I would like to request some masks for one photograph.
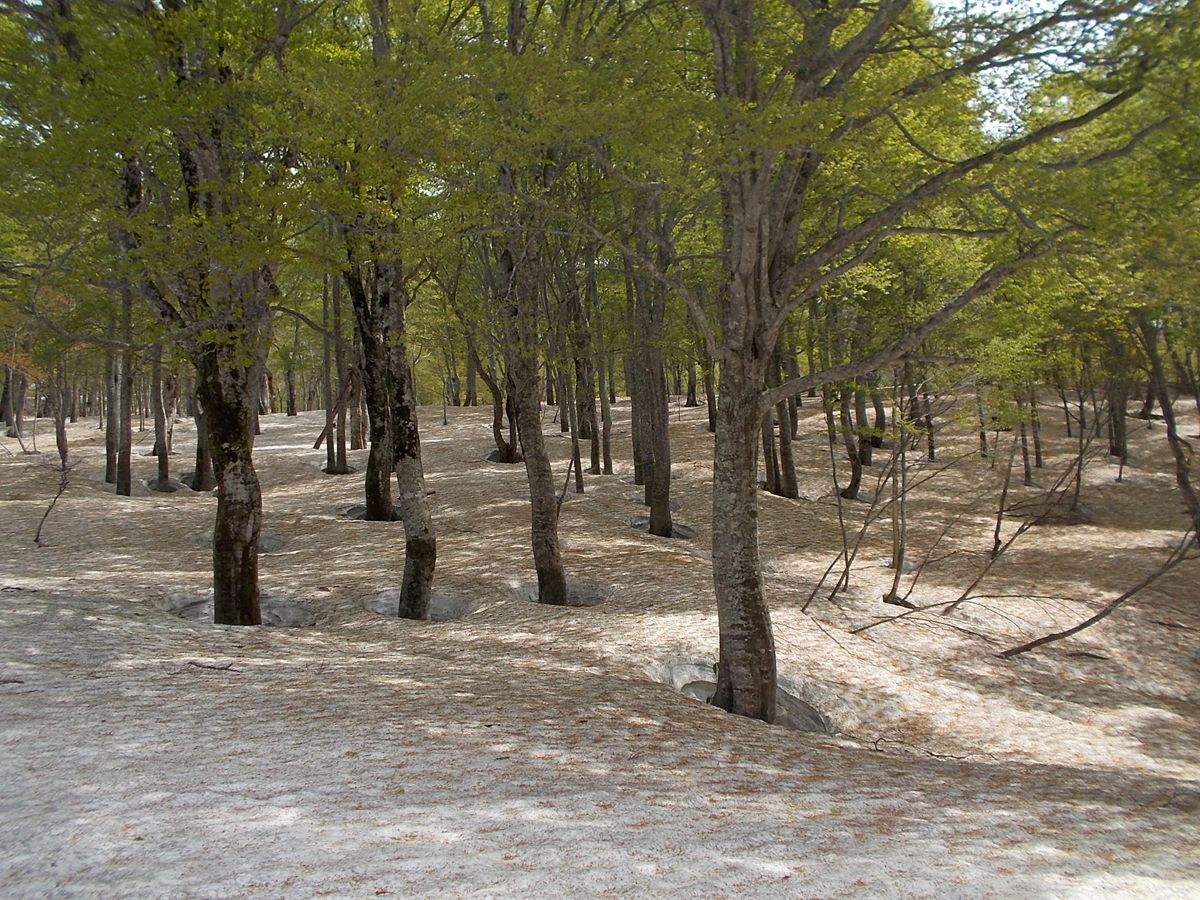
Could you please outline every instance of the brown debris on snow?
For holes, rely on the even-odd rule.
[[[1048,522],[1019,539],[954,615],[918,612],[852,636],[850,630],[897,614],[881,601],[892,585],[890,524],[885,514],[866,529],[847,588],[830,598],[841,565],[813,592],[843,546],[823,427],[806,406],[796,450],[803,501],[762,495],[762,548],[784,688],[827,720],[838,736],[807,735],[732,718],[659,682],[669,661],[716,658],[716,624],[711,582],[711,438],[699,427],[704,409],[673,411],[674,493],[695,540],[656,539],[630,528],[629,464],[610,477],[589,477],[586,497],[561,507],[567,571],[602,599],[588,608],[546,608],[521,596],[533,574],[523,468],[487,462],[488,412],[451,409],[448,427],[429,414],[422,435],[440,549],[435,589],[463,601],[461,617],[433,624],[394,620],[366,608],[400,581],[404,536],[399,524],[353,521],[342,514],[360,500],[362,477],[324,477],[323,453],[310,449],[322,415],[266,416],[254,456],[263,482],[266,527],[279,543],[261,563],[263,588],[316,620],[309,628],[219,628],[169,611],[202,602],[211,579],[206,541],[216,500],[186,491],[115,498],[103,483],[103,437],[89,425],[72,426],[72,482],[46,523],[40,549],[31,540],[59,479],[37,456],[0,455],[0,895],[427,895],[920,895],[1109,894],[1163,896],[1200,892],[1195,848],[1200,777],[1196,564],[1181,567],[1111,618],[1066,643],[1009,663],[994,658],[998,649],[1082,619],[1154,566],[1183,527],[1161,432],[1138,431],[1126,482],[1103,459],[1090,463],[1083,486],[1084,522]],[[941,434],[942,458],[962,460],[916,488],[909,502],[911,572],[899,585],[919,607],[953,602],[988,558],[1001,472],[969,452],[974,435]],[[1046,425],[1048,488],[1075,446]],[[565,471],[569,441],[546,428],[557,474]],[[851,545],[870,507],[843,504]],[[1037,508],[1040,489],[1012,487],[1009,499]],[[176,425],[179,459],[189,458],[190,424]],[[152,480],[154,460],[135,456],[135,476]],[[628,442],[628,406],[620,407],[616,440]]]

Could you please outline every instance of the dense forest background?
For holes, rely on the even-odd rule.
[[[184,488],[170,473],[171,422],[192,415],[200,437],[187,489],[219,491],[212,555],[217,623],[258,625],[262,498],[252,452],[258,415],[324,408],[327,474],[348,473],[347,449],[366,448],[365,517],[402,522],[405,550],[399,614],[427,619],[437,560],[436,522],[424,483],[417,406],[492,404],[494,460],[525,465],[538,599],[554,606],[572,601],[557,532],[563,487],[544,446],[544,409],[572,439],[571,484],[612,472],[612,403],[631,397],[633,457],[652,535],[672,537],[670,403],[705,404],[714,441],[712,569],[721,629],[715,705],[768,722],[777,716],[774,641],[758,550],[759,491],[797,498],[796,433],[804,404],[822,408],[842,500],[860,500],[864,470],[884,459],[897,576],[904,571],[903,499],[910,456],[938,457],[934,417],[953,417],[979,431],[979,449],[1029,483],[1041,464],[1040,417],[1056,407],[1079,450],[1047,495],[1056,506],[1073,509],[1093,443],[1125,462],[1130,416],[1162,416],[1190,529],[1164,566],[1185,558],[1200,525],[1190,445],[1174,419],[1179,396],[1200,408],[1195,86],[1200,10],[1184,0],[1009,4],[903,2],[561,2],[242,2],[0,1],[0,343],[5,427],[20,439],[32,414],[55,418],[63,478],[71,468],[66,423],[101,416],[117,493],[131,491],[131,423],[141,415],[155,420],[159,491]]]

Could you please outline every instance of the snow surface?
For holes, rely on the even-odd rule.
[[[370,610],[397,587],[404,558],[401,525],[348,520],[340,514],[361,499],[362,476],[322,476],[323,452],[310,450],[323,414],[265,417],[255,454],[274,552],[261,558],[262,587],[301,627],[225,628],[195,620],[211,582],[206,540],[216,499],[186,491],[115,498],[102,482],[103,442],[92,421],[70,427],[75,469],[35,548],[32,536],[58,484],[51,447],[40,457],[0,439],[0,845],[0,897],[612,896],[1069,896],[1200,897],[1200,740],[1197,564],[1182,567],[1104,623],[1070,640],[1007,663],[994,658],[1000,648],[1079,620],[1155,566],[1183,523],[1160,428],[1138,430],[1127,482],[1101,457],[1088,467],[1083,524],[1038,526],[1022,537],[954,616],[918,613],[853,636],[850,630],[903,612],[878,600],[890,587],[890,525],[885,515],[868,529],[846,591],[813,590],[842,545],[819,411],[806,407],[797,452],[804,501],[762,497],[762,548],[784,688],[819,711],[836,735],[804,734],[731,717],[673,689],[673,663],[716,658],[716,618],[711,583],[711,444],[700,409],[673,411],[674,493],[696,540],[658,539],[629,528],[628,404],[618,406],[616,477],[589,477],[586,497],[562,507],[563,554],[572,577],[601,590],[599,606],[549,609],[522,598],[532,573],[523,467],[488,462],[488,410],[425,411],[422,437],[438,535],[438,591],[461,602],[462,617],[439,623],[400,622]],[[909,504],[915,602],[953,601],[987,559],[1001,472],[971,456],[916,490]],[[1073,447],[1047,410],[1048,486]],[[570,446],[547,418],[547,442],[561,480]],[[193,430],[177,424],[175,470],[190,469]],[[971,449],[972,434],[942,434],[944,460]],[[852,544],[869,507],[849,502],[842,508]],[[154,459],[134,457],[136,475],[153,480]]]

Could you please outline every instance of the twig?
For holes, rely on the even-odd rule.
[[[1102,620],[1183,561],[1200,557],[1188,555],[1188,550],[1197,543],[1197,535],[1189,529],[1181,542],[1162,565],[1125,592],[1104,606],[1101,610],[1082,622],[1068,629],[1041,637],[997,654],[1000,659],[1009,659],[1050,643],[1075,635]]]
[[[36,530],[34,538],[34,542],[36,546],[41,547],[43,542],[41,538],[44,525],[59,499],[69,486],[69,481],[70,467],[63,465],[60,471],[61,473],[58,488],[47,509],[43,515]]]

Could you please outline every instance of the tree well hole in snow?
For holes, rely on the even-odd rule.
[[[695,530],[689,526],[678,522],[672,522],[672,539],[689,540],[693,539],[697,536]],[[646,516],[635,516],[630,519],[628,524],[633,528],[649,535],[650,518]]]
[[[487,462],[497,463],[501,464],[512,465],[525,462],[523,456],[519,453],[512,459],[508,459],[504,458],[498,449],[492,449],[491,451],[483,455],[482,459]]]
[[[359,521],[365,521],[366,517],[367,507],[362,504],[356,504],[345,509],[339,514],[341,517]],[[393,506],[393,518],[389,521],[400,521],[400,512],[398,507]]]
[[[263,626],[287,628],[307,627],[315,624],[316,616],[304,603],[272,591],[261,591],[260,596],[260,607]],[[189,621],[212,623],[214,618],[213,593],[211,589],[201,593],[174,592],[154,601],[159,609]]]
[[[431,593],[430,602],[430,622],[447,622],[465,618],[481,606],[482,601],[475,597],[451,591],[446,591],[435,588]],[[366,596],[362,602],[363,609],[392,618],[397,618],[401,592],[399,588],[392,588]]]
[[[575,608],[592,607],[600,605],[608,599],[609,590],[607,586],[588,580],[567,576],[567,601],[566,606]],[[526,601],[539,602],[539,586],[536,579],[520,581],[514,587],[519,596]]]
[[[650,673],[656,680],[667,685],[687,696],[705,703],[710,701],[716,689],[716,670],[714,661],[691,659],[674,659],[660,664]],[[802,691],[794,689],[790,682],[785,681],[776,689],[776,719],[774,725],[796,731],[821,734],[835,734],[836,729],[832,722],[813,705],[797,696]]]
[[[647,506],[644,494],[630,494],[627,499],[631,502],[643,506]],[[679,512],[683,505],[680,499],[672,497],[669,502],[669,507],[672,512]]]

